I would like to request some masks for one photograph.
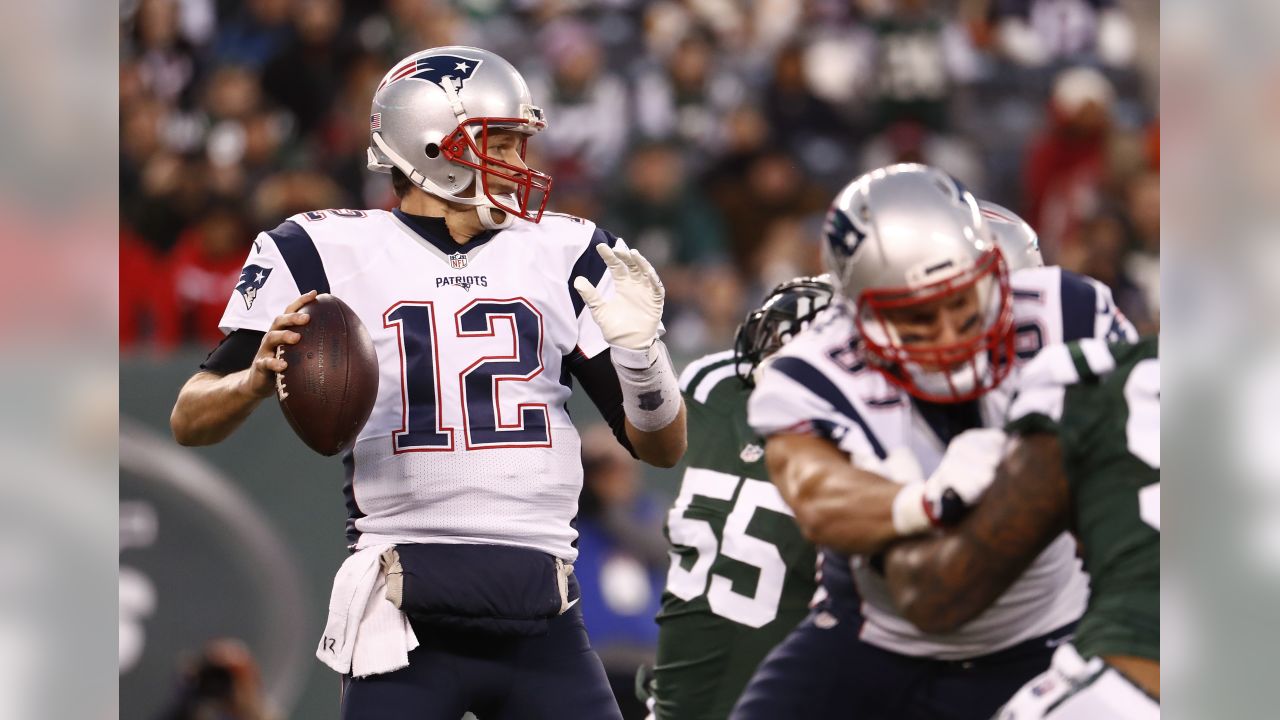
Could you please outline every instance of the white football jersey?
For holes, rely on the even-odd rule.
[[[326,210],[295,215],[276,229],[258,235],[219,326],[224,330],[266,330],[289,303],[311,288],[332,293],[353,308],[371,335],[380,365],[380,383],[375,406],[352,451],[345,455],[348,539],[358,548],[388,542],[505,544],[537,549],[571,562],[577,557],[572,526],[582,481],[579,436],[564,407],[571,393],[569,364],[604,352],[607,344],[571,283],[577,275],[588,277],[607,298],[613,291],[612,279],[594,245],[623,243],[586,220],[548,212],[539,224],[519,221],[504,231],[485,233],[461,247],[444,235],[442,222],[407,216],[396,210]]]
[[[903,446],[911,448],[927,476],[938,466],[949,438],[965,428],[956,419],[957,407],[949,411],[926,408],[862,362],[853,347],[854,322],[843,306],[833,305],[768,361],[749,402],[749,423],[762,437],[790,430],[820,433],[852,456],[885,457],[888,451]],[[893,652],[944,659],[964,659],[991,653],[1052,631],[1079,618],[1087,600],[1087,581],[1075,556],[1073,540],[1065,534],[1057,539],[989,609],[953,633],[938,635],[922,632],[898,614],[881,574],[866,557],[851,557],[852,588],[863,615],[862,640]],[[1108,288],[1095,280],[1053,267],[1024,269],[1013,274],[1014,316],[1019,364],[1047,345],[1088,337],[1136,340],[1136,332],[1115,306]],[[968,407],[983,426],[1002,427],[1013,382],[1009,380]],[[823,579],[828,591],[838,595],[843,584]],[[843,571],[843,560],[834,564]]]

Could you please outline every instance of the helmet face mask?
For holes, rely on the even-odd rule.
[[[899,164],[873,171],[853,180],[833,201],[825,226],[824,260],[842,299],[856,321],[858,348],[865,361],[893,384],[921,400],[933,402],[961,402],[974,399],[997,387],[1010,370],[1013,357],[1012,301],[1008,265],[976,199],[957,181],[938,169],[918,164]]]
[[[479,190],[492,206],[510,215],[537,223],[543,214],[552,186],[551,176],[524,165],[529,133],[522,128],[531,121],[516,118],[471,118],[461,124],[440,143],[440,152],[449,161],[475,170],[479,181]],[[489,153],[491,132],[504,130],[519,133],[517,153],[522,162],[516,166]],[[513,187],[496,193],[490,185],[491,177]],[[530,201],[536,195],[538,199],[536,206]]]
[[[827,275],[813,277],[802,277],[784,282],[773,289],[758,309],[752,311],[739,327],[735,336],[734,351],[735,369],[740,380],[748,387],[754,386],[754,376],[761,364],[807,326],[831,301],[834,290]]]
[[[507,228],[516,217],[535,222],[540,221],[552,185],[550,176],[527,167],[523,161],[528,138],[548,127],[543,111],[533,104],[527,84],[517,70],[500,56],[477,47],[451,46],[428,49],[403,59],[388,72],[374,94],[370,118],[369,170],[388,173],[397,168],[419,189],[448,203],[474,207],[483,226],[489,229]],[[499,130],[521,135],[516,152],[495,154],[490,143]],[[495,211],[501,211],[501,219],[494,220]]]
[[[930,402],[953,403],[976,399],[998,386],[1012,368],[1014,344],[1011,296],[1007,269],[1000,251],[994,248],[973,267],[950,278],[917,288],[868,290],[858,298],[855,319],[864,356],[892,383],[918,398]],[[965,327],[953,328],[959,337],[953,341],[940,343],[903,333],[901,317],[915,315],[940,318],[949,306],[972,312],[972,329]]]

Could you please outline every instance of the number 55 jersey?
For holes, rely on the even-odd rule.
[[[762,658],[804,617],[815,590],[816,550],[802,537],[791,512],[767,477],[762,440],[747,425],[746,407],[750,389],[739,379],[732,351],[713,354],[691,363],[682,374],[681,385],[687,411],[688,448],[680,493],[668,515],[666,532],[671,545],[671,563],[658,621],[659,643],[652,692],[657,720],[694,718],[725,719]]]
[[[574,367],[606,351],[607,345],[571,282],[579,275],[588,278],[607,297],[613,293],[612,279],[594,245],[622,243],[587,220],[547,213],[539,225],[518,220],[506,230],[485,232],[460,246],[450,238],[443,220],[377,210],[328,210],[300,214],[257,237],[220,324],[224,333],[240,329],[263,331],[299,295],[313,289],[339,296],[359,315],[374,341],[380,368],[380,384],[373,414],[344,458],[348,541],[358,548],[386,542],[512,545],[540,550],[571,563],[576,558],[574,518],[582,479],[579,437],[565,409]]]

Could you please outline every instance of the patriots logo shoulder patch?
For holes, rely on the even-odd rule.
[[[465,57],[457,55],[434,55],[429,57],[421,58],[404,63],[389,74],[377,90],[402,79],[417,79],[434,83],[443,89],[446,78],[450,79],[454,89],[460,89],[466,80],[470,78],[483,61],[479,59]]]
[[[250,264],[243,268],[239,281],[235,289],[241,294],[246,306],[246,310],[251,309],[258,293],[267,280],[272,271],[272,268],[265,268],[255,264]]]

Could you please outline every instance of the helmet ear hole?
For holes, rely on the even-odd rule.
[[[424,153],[428,158],[433,159],[439,157],[441,151],[440,146],[436,143],[428,143],[424,149]]]

